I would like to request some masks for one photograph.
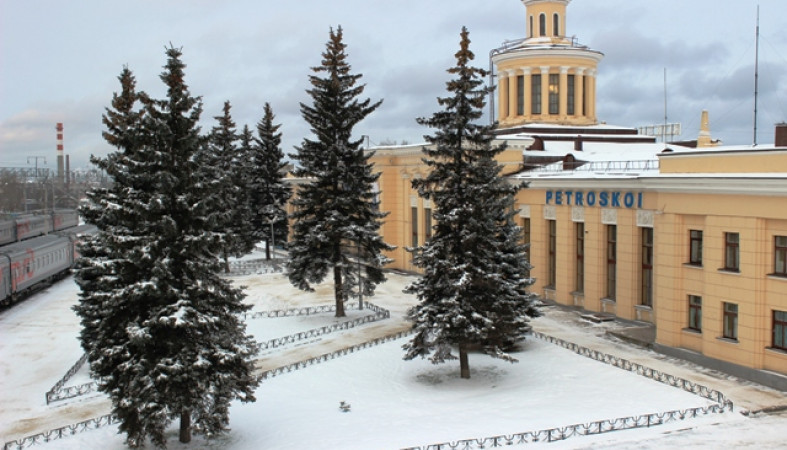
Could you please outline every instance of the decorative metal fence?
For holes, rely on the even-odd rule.
[[[572,437],[592,435],[616,431],[651,427],[706,415],[733,411],[733,403],[720,392],[684,379],[617,357],[607,354],[538,332],[532,332],[533,336],[562,347],[581,355],[595,360],[689,392],[714,402],[707,406],[609,419],[535,431],[432,444],[407,448],[402,450],[468,450],[492,448],[529,443],[561,441]],[[259,381],[312,366],[404,337],[411,334],[412,330],[407,330],[277,368],[261,372],[258,376]],[[5,443],[3,450],[23,449],[35,445],[90,430],[117,423],[117,419],[112,415],[107,415],[92,419]]]
[[[333,332],[350,329],[360,325],[390,318],[390,311],[366,301],[365,308],[375,313],[354,320],[309,330],[278,338],[272,339],[259,345],[261,350],[273,349],[288,344],[325,335]],[[75,386],[64,387],[65,383],[80,370],[87,360],[87,356],[85,353],[45,395],[47,404],[77,397],[96,391],[98,386],[94,381]],[[335,312],[335,305],[322,305],[316,307],[294,308],[296,309],[264,311],[243,314],[244,320],[248,319],[286,317]]]
[[[468,450],[492,448],[528,443],[561,441],[572,437],[605,433],[615,431],[650,427],[706,415],[733,411],[733,403],[720,392],[678,377],[617,357],[607,354],[538,332],[532,332],[533,336],[572,351],[578,354],[598,361],[686,391],[712,401],[716,403],[707,406],[609,419],[542,430],[440,443],[407,448],[401,450]]]
[[[46,443],[55,440],[70,436],[86,431],[94,430],[106,426],[118,423],[117,419],[112,413],[95,418],[62,427],[45,432],[4,443],[3,450],[19,450],[31,447],[34,445]]]
[[[370,323],[389,318],[391,313],[389,311],[367,302],[365,306],[376,313],[372,314],[356,319],[309,330],[278,338],[275,338],[260,344],[260,349],[263,350],[273,349],[284,345],[296,343],[296,342],[321,336],[338,331],[350,329],[363,324]],[[335,305],[326,310],[329,311],[335,311]],[[303,315],[314,314],[312,311],[306,311]],[[267,317],[285,317],[281,315]],[[305,308],[311,310],[317,308]]]
[[[281,258],[274,258],[270,260],[260,259],[232,261],[230,263],[230,271],[232,275],[268,274],[269,273],[279,273],[284,271],[284,265],[285,259]]]

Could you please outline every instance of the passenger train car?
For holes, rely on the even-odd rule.
[[[76,210],[66,209],[60,209],[42,214],[25,214],[12,219],[4,220],[0,221],[0,245],[10,244],[50,233],[50,232],[64,230],[78,225],[79,218]]]
[[[0,247],[0,305],[8,305],[43,287],[65,276],[70,271],[79,255],[77,246],[83,236],[92,234],[96,232],[96,227],[92,225],[81,225],[64,230]]]

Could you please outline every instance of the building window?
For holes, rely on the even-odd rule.
[[[524,87],[525,79],[524,75],[518,75],[517,78],[517,115],[524,115],[525,90]]]
[[[531,110],[532,114],[541,114],[541,94],[542,96],[541,87],[541,74],[535,74],[531,76]]]
[[[607,225],[607,298],[615,300],[616,296],[616,265],[617,247],[616,238],[616,225]]]
[[[575,292],[584,292],[584,223],[575,223],[576,235],[576,269]]]
[[[559,114],[559,74],[549,74],[549,87],[548,85],[549,93],[549,114]]]
[[[557,13],[553,14],[553,35],[555,36],[559,36],[559,16]]]
[[[773,338],[772,347],[782,350],[787,350],[787,311],[781,311],[773,310]]]
[[[738,321],[738,305],[733,303],[723,302],[723,337],[726,338],[736,340],[738,339],[737,331]]]
[[[653,228],[642,228],[641,237],[641,295],[640,301],[641,305],[652,307],[653,303]]]
[[[412,207],[411,210],[412,217],[411,221],[412,225],[412,246],[415,247],[419,245],[418,232],[418,211],[416,207]]]
[[[731,271],[739,271],[739,233],[725,233],[725,246],[724,269]]]
[[[534,22],[532,14],[529,18],[529,37],[532,38],[534,37]]]
[[[775,236],[774,257],[774,275],[787,276],[787,236]]]
[[[567,77],[567,115],[575,115],[575,75],[569,74]]]
[[[431,208],[425,208],[424,212],[425,228],[425,240],[431,239],[432,235],[432,213]]]
[[[688,298],[689,303],[689,307],[688,328],[697,331],[701,331],[702,323],[702,297],[694,295],[689,295]]]
[[[556,220],[548,220],[548,230],[549,234],[548,243],[548,259],[549,257],[548,266],[548,286],[554,288],[556,285]]]
[[[530,256],[529,247],[531,243],[531,218],[522,218],[522,230],[523,244],[527,246],[528,262],[530,261]],[[530,271],[529,269],[525,271],[525,276],[530,277]]]
[[[589,81],[589,77],[585,76],[582,81],[582,94],[583,98],[582,109],[582,115],[587,117],[587,112],[588,98],[589,96],[588,91]]]
[[[703,232],[700,230],[690,230],[690,254],[689,263],[693,265],[702,265],[702,256],[703,236]]]
[[[542,13],[539,17],[539,36],[546,36],[546,15]]]

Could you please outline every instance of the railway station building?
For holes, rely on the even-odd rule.
[[[701,126],[697,139],[680,145],[661,142],[635,129],[599,123],[596,114],[595,80],[603,54],[580,44],[566,32],[566,11],[570,0],[525,0],[526,37],[492,52],[496,78],[497,143],[506,142],[507,148],[498,158],[504,176],[529,185],[517,195],[518,219],[536,283],[530,289],[546,300],[582,309],[592,314],[652,324],[656,329],[655,348],[664,353],[677,356],[787,391],[787,124],[776,125],[773,145],[723,147],[711,138],[708,112],[699,111]],[[416,246],[429,239],[433,224],[431,204],[410,187],[412,179],[425,176],[428,169],[422,162],[422,145],[376,147],[371,161],[381,174],[378,184],[381,210],[390,212],[381,230],[386,242],[398,247],[388,255],[394,260],[390,268],[416,272],[406,248]]]

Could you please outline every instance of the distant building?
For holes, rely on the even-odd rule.
[[[775,146],[721,147],[711,137],[707,112],[703,112],[699,139],[681,145],[658,143],[655,137],[638,134],[636,129],[597,123],[596,110],[596,72],[603,55],[580,44],[566,32],[566,8],[570,0],[522,0],[526,7],[526,37],[492,52],[497,78],[498,141],[509,145],[499,159],[505,176],[530,183],[517,197],[520,221],[536,281],[531,290],[547,299],[597,312],[656,325],[656,348],[787,391],[787,125],[777,125]],[[390,212],[381,230],[386,241],[397,246],[390,267],[413,272],[412,257],[404,248],[420,245],[432,235],[432,206],[411,188],[411,179],[426,176],[420,145],[375,147],[372,161],[381,173],[379,184],[381,209]]]

